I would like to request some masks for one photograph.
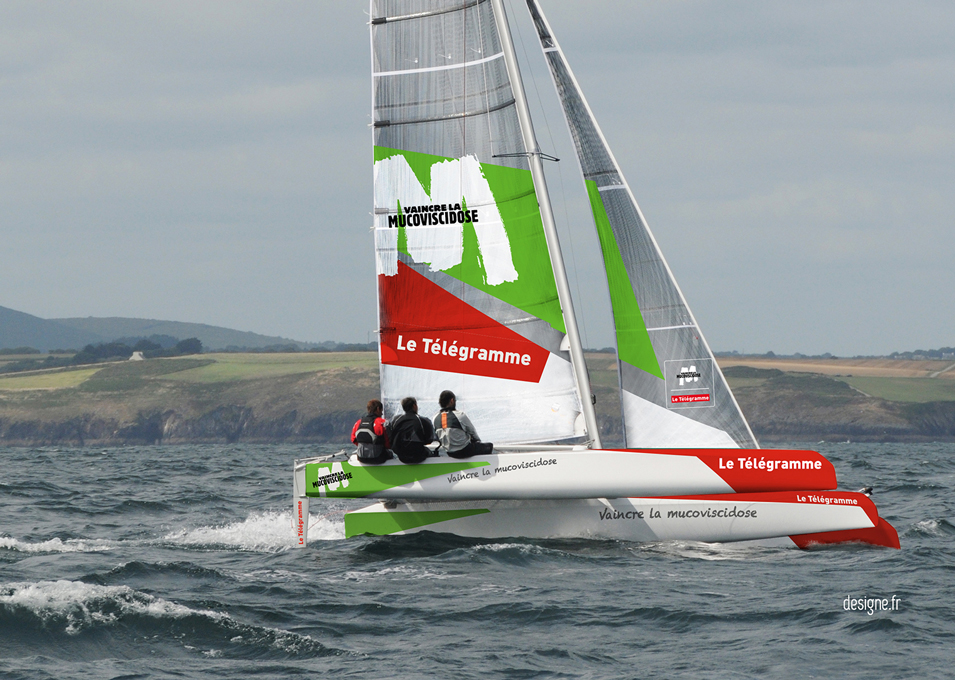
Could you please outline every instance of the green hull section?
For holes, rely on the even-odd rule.
[[[388,535],[450,520],[458,519],[480,514],[490,513],[489,509],[467,509],[463,510],[451,510],[408,512],[364,512],[346,513],[344,518],[346,538],[361,535]]]

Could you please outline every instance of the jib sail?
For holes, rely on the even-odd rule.
[[[621,383],[621,396],[627,445],[645,447],[756,447],[756,441],[667,265],[550,28],[536,0],[527,1],[573,139],[590,202],[606,268],[615,325]]]

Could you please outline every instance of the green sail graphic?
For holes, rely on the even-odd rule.
[[[488,284],[477,236],[472,224],[463,224],[463,257],[460,263],[442,271],[448,275],[547,322],[557,331],[566,332],[559,302],[532,177],[529,171],[490,164],[480,163],[481,171],[491,190],[509,242],[512,260],[518,275],[516,280],[492,285]],[[431,196],[431,169],[434,164],[456,160],[451,158],[375,146],[375,162],[401,155],[406,160],[425,192]],[[408,255],[404,228],[399,226],[398,251]]]
[[[585,180],[598,234],[605,265],[615,323],[619,359],[662,379],[664,377],[654,350],[628,275],[597,185],[592,180]]]

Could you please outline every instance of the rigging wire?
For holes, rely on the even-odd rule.
[[[580,331],[583,338],[584,346],[588,345],[586,306],[583,302],[580,290],[580,279],[578,269],[576,264],[575,247],[573,235],[574,230],[571,224],[567,202],[562,170],[560,164],[556,162],[560,195],[560,199],[566,227],[565,231],[568,235],[570,243],[571,267],[573,274],[576,297],[578,304],[577,308],[580,319]],[[552,149],[556,149],[556,145],[543,102],[534,69],[530,68],[530,60],[519,22],[515,21],[514,24],[525,62],[529,66],[525,71],[530,77],[550,144]],[[511,16],[515,15],[512,2],[506,0],[511,7]]]

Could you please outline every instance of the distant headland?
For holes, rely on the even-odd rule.
[[[369,398],[379,393],[377,344],[311,343],[199,324],[124,318],[43,319],[0,307],[0,445],[110,445],[232,442],[345,444],[352,424]],[[882,357],[858,357],[717,353],[717,359],[758,439],[766,445],[774,442],[955,440],[955,348],[905,351]],[[609,446],[622,440],[614,349],[590,350],[587,356],[602,437]]]

